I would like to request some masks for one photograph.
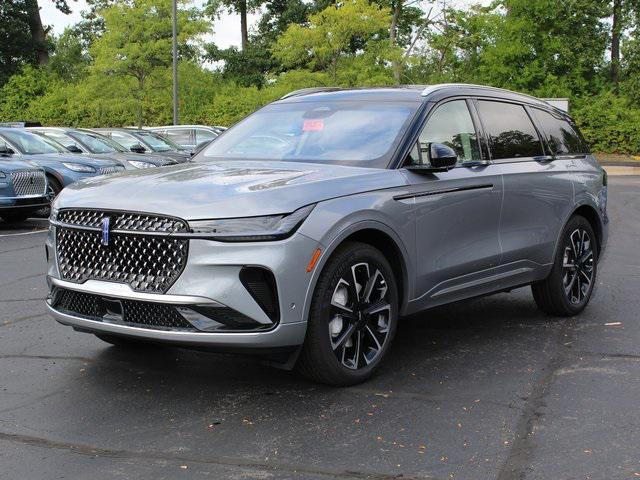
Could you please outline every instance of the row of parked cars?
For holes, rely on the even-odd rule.
[[[220,135],[226,128],[195,125],[184,125],[143,129],[129,128],[106,128],[88,129],[57,127],[42,127],[0,126],[0,217],[6,222],[20,222],[37,213],[46,215],[50,201],[66,186],[76,181],[93,176],[113,174],[121,171],[162,167],[191,161],[192,156]]]

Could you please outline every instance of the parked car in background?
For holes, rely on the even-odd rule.
[[[28,160],[39,166],[46,172],[48,193],[53,199],[65,187],[76,181],[95,176],[111,174],[123,171],[124,167],[119,163],[113,160],[90,157],[71,153],[58,143],[21,128],[0,128],[0,149],[4,148],[5,155],[13,159]]]
[[[173,126],[147,127],[147,130],[158,133],[170,139],[170,140],[186,149],[193,151],[204,142],[208,142],[216,138],[223,131],[218,127],[212,127],[200,125],[175,125]]]
[[[45,136],[61,144],[71,153],[89,154],[94,157],[111,159],[120,162],[127,169],[133,169],[150,168],[178,164],[175,159],[157,154],[142,154],[132,152],[108,137],[89,130],[57,127],[33,127],[28,130]]]
[[[181,346],[281,353],[280,361],[319,382],[346,386],[369,379],[389,350],[400,316],[456,301],[530,285],[538,307],[552,316],[576,316],[587,306],[597,281],[598,262],[607,243],[607,177],[569,116],[537,98],[500,89],[470,85],[448,84],[423,87],[306,90],[292,93],[246,117],[197,155],[195,166],[179,166],[166,173],[152,170],[73,186],[57,198],[47,244],[49,255],[49,309],[58,321],[117,345],[135,347],[137,342],[164,342]],[[141,249],[156,252],[144,257],[135,254]]]
[[[191,151],[186,149],[157,133],[145,130],[129,128],[96,128],[91,130],[97,132],[110,138],[127,149],[132,152],[144,154],[151,153],[158,153],[171,158],[181,163],[190,161],[191,155]]]
[[[12,154],[7,151],[7,145],[0,142],[0,217],[6,222],[19,222],[25,220],[37,211],[47,207],[50,201],[47,195],[47,182],[44,170],[31,162],[18,160],[11,158]]]

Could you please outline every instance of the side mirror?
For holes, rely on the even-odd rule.
[[[140,144],[135,144],[130,147],[130,151],[134,152],[135,153],[144,153],[146,152],[146,148]]]
[[[0,144],[0,155],[11,155],[15,152],[5,144]]]
[[[66,148],[69,152],[74,153],[82,153],[82,150],[76,145],[75,144],[71,144],[71,145],[66,146]]]
[[[429,143],[422,147],[421,145],[421,152],[428,162],[429,163],[408,165],[407,169],[414,171],[433,172],[438,172],[447,171],[454,167],[457,163],[458,159],[456,152],[449,146],[439,143]]]
[[[453,149],[446,145],[438,143],[431,143],[430,146],[428,159],[432,167],[440,169],[448,170],[452,168],[457,164],[458,158],[456,153]]]

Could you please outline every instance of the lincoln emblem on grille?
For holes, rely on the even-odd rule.
[[[109,246],[110,236],[110,230],[109,232],[110,224],[110,218],[105,216],[102,220],[102,233],[101,244],[104,246]]]

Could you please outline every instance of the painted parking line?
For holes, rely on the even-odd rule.
[[[42,230],[38,230],[26,232],[10,233],[4,234],[0,234],[0,238],[6,237],[19,236],[36,234],[41,233],[45,233],[49,230],[47,229],[40,229]]]

